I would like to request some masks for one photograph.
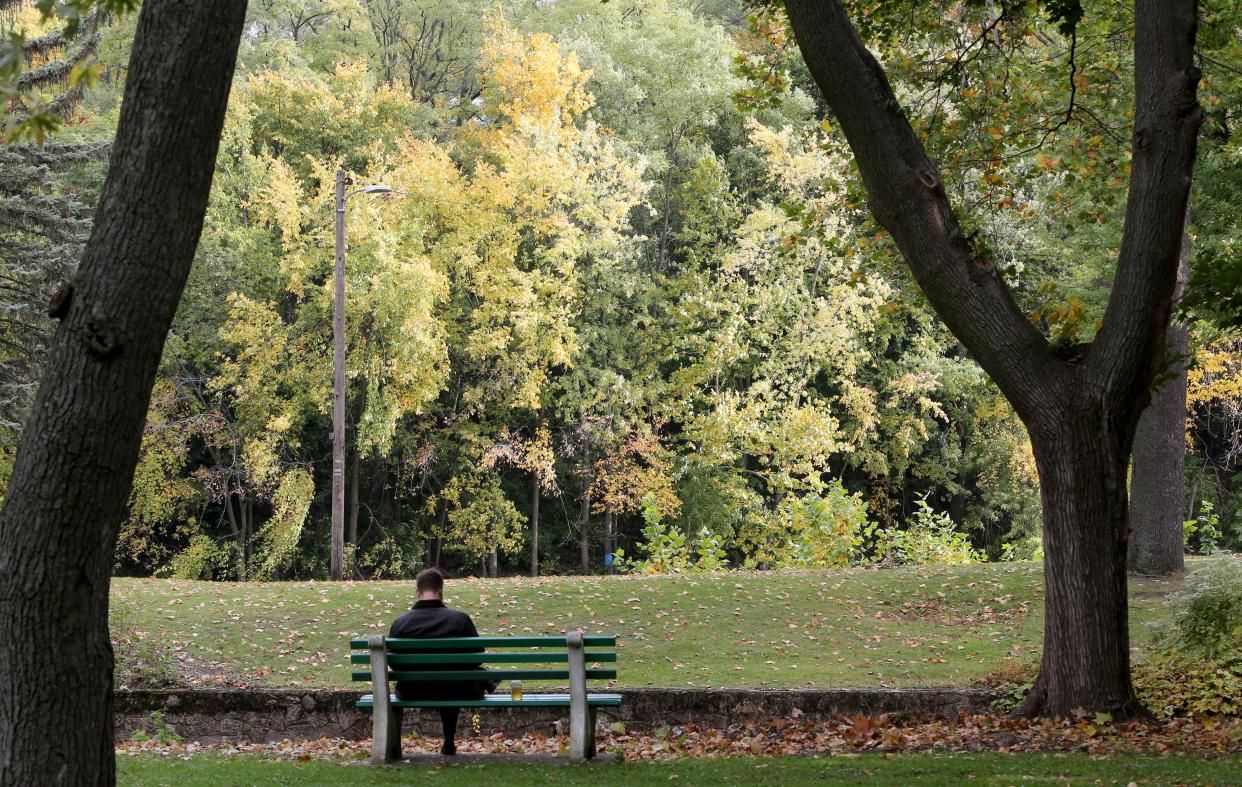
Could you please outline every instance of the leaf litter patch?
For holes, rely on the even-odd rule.
[[[1189,718],[1116,723],[1106,714],[1083,715],[1069,719],[1023,719],[993,715],[963,715],[949,720],[925,718],[901,719],[885,715],[839,716],[827,721],[806,721],[795,708],[793,716],[744,721],[721,729],[689,724],[639,732],[617,723],[601,728],[596,739],[600,750],[630,761],[749,756],[774,757],[926,752],[1079,753],[1101,758],[1124,755],[1188,754],[1208,758],[1242,753],[1242,719]],[[181,741],[167,735],[119,744],[117,755],[176,757],[241,755],[276,760],[328,759],[343,762],[364,762],[370,755],[370,741],[327,738],[259,743],[205,744]],[[462,754],[564,755],[569,739],[563,734],[510,736],[500,733],[488,736],[466,734],[457,743]],[[427,738],[415,733],[402,739],[405,755],[436,753],[440,743],[439,737]]]

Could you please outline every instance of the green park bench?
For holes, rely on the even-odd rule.
[[[616,668],[602,669],[594,665],[617,662],[616,637],[607,636],[584,636],[579,630],[562,636],[413,639],[387,638],[381,635],[351,641],[351,653],[351,664],[370,666],[370,671],[353,671],[352,680],[372,682],[372,692],[358,700],[357,707],[371,709],[373,725],[372,764],[381,764],[401,760],[401,721],[404,708],[570,708],[570,758],[582,761],[595,757],[595,709],[620,706],[622,698],[618,693],[588,693],[586,680],[615,680]],[[400,700],[388,689],[391,681],[501,681],[505,680],[569,682],[569,693],[523,693],[521,699],[513,700],[510,693],[488,694],[478,700]],[[484,669],[447,670],[426,668],[431,664],[480,664]],[[479,648],[501,649],[497,652],[479,652]]]

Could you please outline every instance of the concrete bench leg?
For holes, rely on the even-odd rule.
[[[569,755],[571,759],[579,762],[595,758],[596,753],[595,740],[595,708],[588,706],[585,677],[584,640],[582,631],[567,632],[569,683],[570,681],[570,742]]]
[[[387,764],[401,759],[401,727],[402,709],[392,707],[387,699],[382,701],[376,696],[373,707],[373,733],[371,762],[375,765]]]
[[[371,761],[374,766],[398,761],[402,758],[401,745],[401,731],[402,709],[393,707],[391,703],[387,677],[386,653],[384,637],[376,635],[369,638],[371,657],[371,668],[373,679],[373,736]]]

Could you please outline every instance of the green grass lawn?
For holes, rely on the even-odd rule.
[[[841,687],[968,686],[994,671],[1037,660],[1043,613],[1042,569],[1037,563],[1001,563],[970,566],[643,577],[569,577],[452,580],[446,588],[446,602],[471,613],[481,633],[501,635],[557,634],[572,628],[620,636],[620,686]],[[113,580],[114,621],[168,650],[190,683],[269,686],[350,687],[347,638],[381,631],[415,599],[413,582],[218,583],[141,579]],[[1137,646],[1149,640],[1149,623],[1166,615],[1162,599],[1178,582],[1143,580],[1132,583],[1132,632]]]
[[[118,758],[118,784],[154,787],[159,785],[228,787],[244,785],[369,785],[433,781],[442,785],[513,784],[626,784],[735,785],[828,783],[850,785],[1016,785],[1117,784],[1158,785],[1163,784],[1242,785],[1242,758],[1232,757],[1210,760],[1179,756],[1120,756],[1097,760],[1085,755],[992,754],[926,754],[777,758],[687,759],[674,761],[600,763],[587,766],[502,762],[452,765],[447,767],[342,765],[331,761],[268,761],[246,756],[225,757],[201,756],[185,759],[124,756]]]

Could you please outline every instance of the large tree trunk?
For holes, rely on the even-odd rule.
[[[1131,538],[1129,546],[1129,570],[1141,575],[1158,576],[1181,572],[1184,568],[1185,469],[1185,431],[1187,392],[1188,327],[1182,322],[1171,322],[1167,332],[1168,378],[1153,392],[1152,400],[1140,418],[1135,437],[1131,474]],[[1190,277],[1190,238],[1187,231],[1183,238],[1178,270],[1175,300],[1184,294]]]
[[[93,231],[71,291],[60,292],[49,311],[63,319],[53,341],[40,390],[22,438],[0,521],[0,785],[114,784],[112,653],[108,630],[108,592],[116,535],[125,513],[151,391],[162,348],[192,262],[202,226],[246,4],[243,0],[148,0],[142,5],[108,177],[96,213]]]
[[[1195,100],[1200,72],[1192,65],[1198,13],[1194,0],[1137,0],[1135,30],[1135,112],[1131,174],[1124,229],[1110,301],[1093,345],[1055,352],[1018,307],[987,248],[972,243],[960,225],[935,164],[912,129],[881,65],[860,40],[839,0],[785,0],[799,50],[849,143],[867,190],[871,212],[893,238],[918,283],[941,318],[1003,392],[1028,429],[1043,483],[1047,597],[1044,656],[1026,712],[1068,716],[1075,708],[1124,714],[1137,710],[1129,680],[1125,561],[1127,532],[1125,475],[1138,416],[1147,402],[1148,387],[1162,366],[1182,233],[1202,111]]]
[[[1032,437],[1039,474],[1044,526],[1045,614],[1042,669],[1021,711],[1029,715],[1061,714],[1078,707],[1108,712],[1120,718],[1142,712],[1130,679],[1126,555],[1127,501],[1126,493],[1127,437],[1102,430],[1098,406],[1087,394],[1068,408],[1075,414],[1060,428]]]

